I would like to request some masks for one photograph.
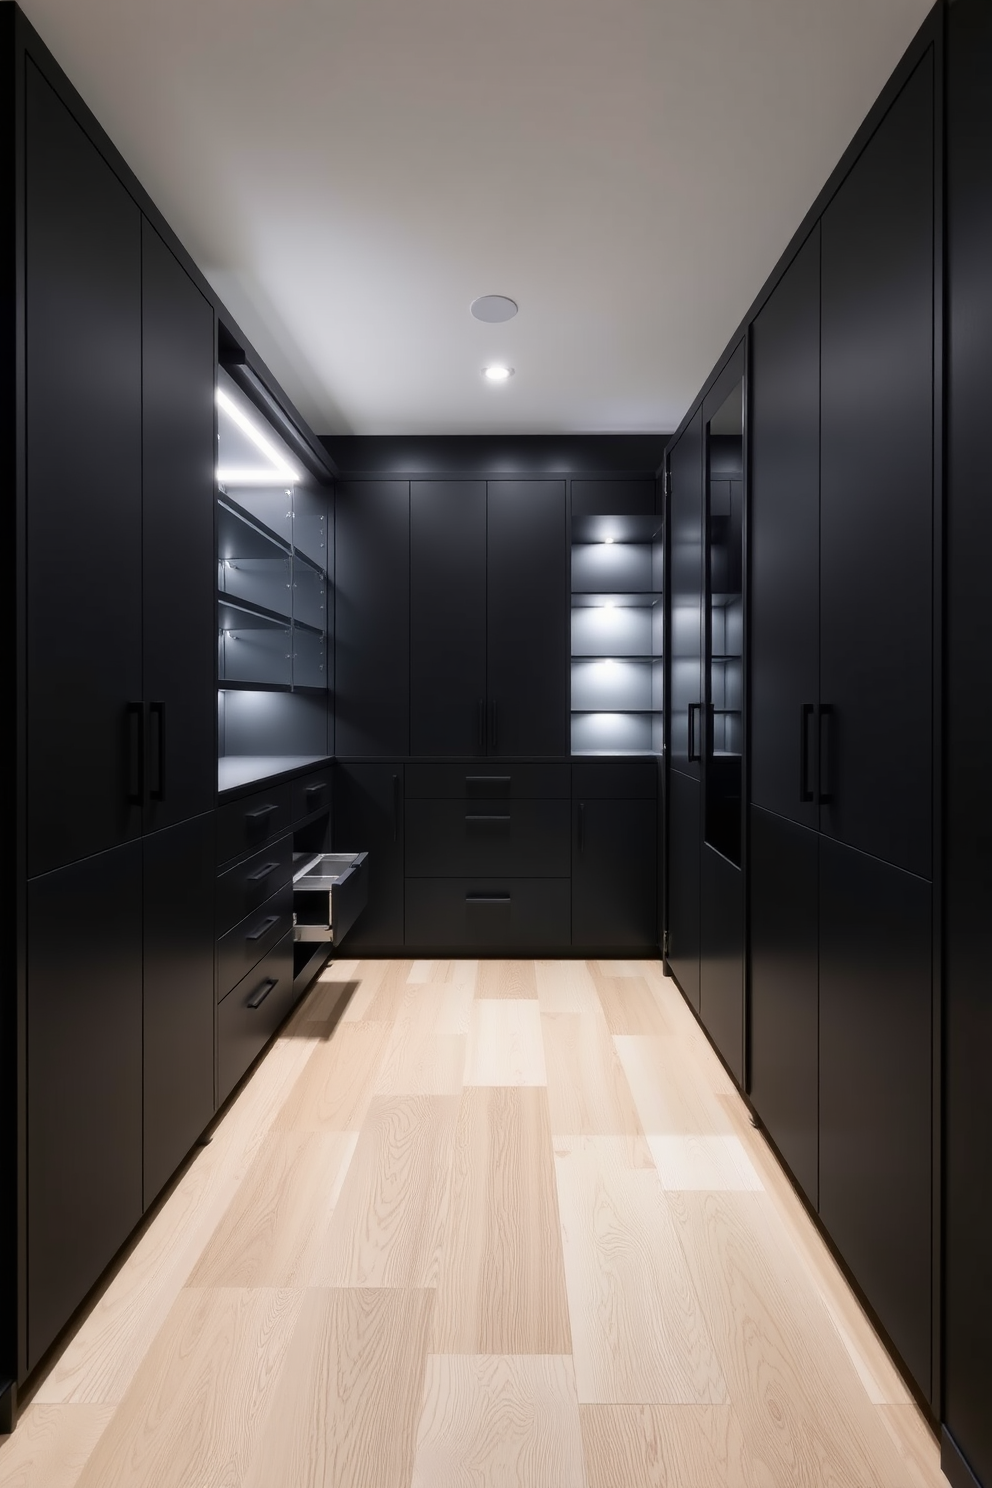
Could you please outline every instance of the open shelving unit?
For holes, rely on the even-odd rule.
[[[571,565],[571,754],[660,754],[662,747],[664,702],[663,653],[663,553],[660,516],[586,516],[573,518]]]

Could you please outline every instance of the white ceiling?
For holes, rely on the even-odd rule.
[[[323,434],[666,431],[674,428],[926,13],[928,0],[165,0],[22,0],[24,9],[203,271],[315,429]],[[510,295],[521,307],[515,320],[487,327],[470,317],[469,302],[486,292]],[[517,369],[503,387],[484,384],[480,368],[494,358]]]

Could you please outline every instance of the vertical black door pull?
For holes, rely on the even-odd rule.
[[[833,755],[835,745],[834,710],[832,705],[821,705],[819,711],[818,764],[817,768],[818,790],[818,805],[828,805],[832,803],[834,785],[833,778],[835,766]]]
[[[803,803],[813,802],[814,795],[809,776],[810,753],[809,748],[809,726],[815,712],[815,704],[803,702],[800,706],[800,757],[799,800]]]
[[[577,809],[577,848],[578,854],[582,854],[584,850],[584,812],[585,802],[579,802]]]
[[[395,844],[398,840],[399,819],[400,805],[400,778],[398,774],[394,774],[392,778],[393,790],[393,826],[392,839]]]
[[[490,703],[490,746],[494,751],[497,746],[498,737],[497,704],[495,698]]]
[[[695,720],[695,716],[702,708],[702,702],[688,704],[688,736],[687,757],[688,761],[698,761],[700,757],[697,746]]]
[[[148,705],[143,702],[129,702],[126,707],[127,803],[138,806],[144,806],[147,774],[146,748]]]
[[[151,751],[151,764],[148,771],[148,776],[150,783],[150,800],[162,803],[165,798],[165,744],[164,721],[164,704],[159,701],[149,704],[150,717],[154,722],[154,728],[149,735],[149,747]]]

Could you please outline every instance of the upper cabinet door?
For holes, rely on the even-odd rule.
[[[489,481],[488,486],[488,705],[487,734],[489,754],[562,756],[568,753],[569,705],[569,623],[567,547],[564,481],[543,481]]]
[[[155,230],[145,221],[142,238],[142,391],[144,696],[149,704],[145,828],[150,831],[211,809],[216,789],[215,619],[216,573],[213,532],[214,463],[214,334],[212,309]]]
[[[335,623],[336,753],[341,757],[406,755],[409,748],[410,495],[408,481],[341,482],[335,498]]]
[[[928,52],[908,81],[822,217],[821,510],[821,618],[822,794],[822,832],[926,879],[931,876],[932,777],[934,164],[933,58]]]
[[[141,625],[141,214],[106,162],[38,71],[28,61],[26,83],[27,751],[28,873],[34,875],[121,843],[141,832],[140,738],[142,683]],[[173,594],[170,612],[182,602]]]
[[[818,817],[815,795],[816,706],[819,700],[819,477],[820,366],[820,229],[816,226],[752,327],[750,452],[751,574],[750,578],[751,792],[753,803],[804,826],[816,828]]]
[[[670,553],[669,650],[669,751],[671,767],[698,780],[704,732],[702,656],[703,634],[703,509],[702,454],[702,411],[698,410],[670,454],[671,491],[667,526]]]
[[[411,482],[410,635],[411,754],[428,756],[485,754],[487,734],[486,697],[486,484],[482,481]]]

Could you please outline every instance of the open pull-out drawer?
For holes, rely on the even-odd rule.
[[[367,903],[368,887],[367,852],[355,853],[294,853],[293,914],[295,940],[307,942],[327,942],[338,946]]]

